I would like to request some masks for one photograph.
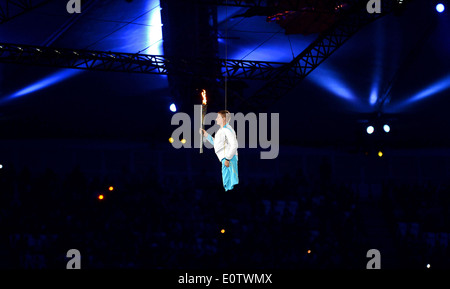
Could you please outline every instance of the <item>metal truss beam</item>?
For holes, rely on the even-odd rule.
[[[279,74],[280,70],[286,63],[277,62],[257,61],[231,60],[226,60],[220,59],[220,65],[222,68],[222,76],[231,79],[238,79],[261,80],[268,80],[272,79]]]
[[[245,108],[253,110],[258,109],[267,109],[275,102],[290,91],[310,73],[329,57],[358,31],[364,26],[388,14],[396,9],[398,4],[398,0],[384,0],[382,8],[382,13],[375,13],[371,14],[367,12],[366,5],[367,1],[360,1],[361,5],[355,6],[358,10],[349,13],[340,21],[330,29],[323,33],[300,54],[294,60],[280,68],[275,78],[271,79],[268,83],[258,90],[242,104]],[[400,5],[406,5],[405,1]]]
[[[272,1],[268,0],[199,0],[204,4],[214,5],[223,6],[244,7],[267,7],[271,4],[267,3]]]
[[[30,0],[5,0],[0,2],[0,25],[26,12],[34,9],[51,1],[51,0],[36,1]]]
[[[0,62],[31,65],[104,71],[156,74],[186,74],[195,75],[193,66],[207,67],[211,65],[217,65],[222,68],[221,77],[226,77],[230,79],[242,79],[265,80],[271,79],[278,73],[278,69],[285,63],[274,62],[213,59],[185,59],[167,56],[111,52],[64,49],[27,45],[0,43]],[[195,69],[195,71],[203,71],[203,69]]]
[[[337,0],[333,1],[329,0],[287,0],[283,2],[272,0],[198,0],[205,4],[222,6],[226,6],[256,8],[267,8],[271,7],[273,8],[277,7],[290,8],[294,9],[300,7],[319,7],[325,3],[325,4],[329,6],[333,6],[333,2],[335,7],[343,2],[354,2],[358,0],[351,0],[341,1]]]
[[[132,72],[141,73],[148,73],[167,74],[166,61],[163,56],[106,52],[100,51],[89,51],[62,49],[57,49],[48,47],[25,45],[10,44],[0,43],[0,62],[9,63],[66,68],[71,68],[91,70]]]

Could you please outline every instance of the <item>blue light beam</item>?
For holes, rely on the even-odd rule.
[[[81,72],[81,70],[75,69],[66,69],[68,70],[63,70],[53,74],[30,85],[13,93],[10,95],[0,100],[0,104],[11,101],[11,100],[27,95],[46,88],[52,85],[56,84],[77,74]]]
[[[339,74],[332,70],[327,68],[321,67],[319,72],[315,73],[311,73],[307,78],[322,88],[336,95],[337,96],[350,102],[355,102],[356,98],[350,88],[339,78]]]
[[[148,48],[146,49],[145,53],[153,55],[163,55],[163,39],[162,28],[161,13],[160,0],[153,0],[148,3],[149,7],[154,7],[150,12],[147,34],[147,39],[146,44]]]
[[[414,95],[409,99],[407,101],[408,104],[413,103],[433,95],[445,90],[449,88],[450,86],[450,75],[448,76],[443,78],[429,86],[423,90]]]
[[[399,111],[404,109],[408,106],[413,104],[424,99],[450,88],[450,75],[447,76],[435,82],[424,89],[415,94],[408,99],[401,102],[393,106],[392,109],[395,111]]]

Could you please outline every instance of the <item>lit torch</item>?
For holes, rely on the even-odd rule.
[[[207,107],[206,91],[204,88],[201,93],[202,97],[202,104],[200,121],[202,132],[200,135],[200,153],[203,153],[203,136],[204,122],[204,118],[206,113]]]

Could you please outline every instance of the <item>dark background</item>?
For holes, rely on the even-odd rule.
[[[322,12],[331,1],[144,1],[99,1],[82,1],[82,14],[68,14],[65,8],[67,1],[30,1],[33,6],[26,9],[1,0],[2,8],[10,13],[2,15],[0,71],[0,177],[1,268],[66,268],[68,249],[77,248],[83,257],[82,268],[223,269],[364,269],[369,259],[366,254],[370,248],[381,251],[381,268],[406,269],[449,268],[448,240],[450,236],[449,177],[450,173],[448,96],[450,83],[450,44],[448,6],[442,14],[435,11],[436,1],[404,1],[403,6],[361,27],[339,47],[306,75],[285,91],[275,92],[267,98],[258,97],[261,90],[285,80],[270,75],[258,80],[243,76],[224,77],[218,59],[288,64],[324,33],[339,23],[333,14]],[[200,89],[208,91],[208,113],[227,108],[232,112],[279,114],[279,156],[272,160],[260,159],[261,146],[250,148],[244,140],[239,147],[239,185],[229,193],[223,190],[219,163],[212,149],[175,148],[168,140],[176,126],[171,124],[170,104],[193,117],[193,105],[201,103]],[[168,70],[163,73],[126,72],[112,67],[104,71],[50,65],[5,55],[6,46],[19,47],[30,44],[33,48],[157,55],[165,57]],[[296,16],[289,21],[271,21],[276,14],[288,11]],[[375,133],[369,136],[365,130],[368,124],[375,124]],[[365,5],[366,1],[340,1],[348,5]],[[388,122],[392,131],[384,134],[380,125]],[[346,10],[339,20],[361,11]],[[192,127],[192,138],[197,139],[197,128]],[[313,7],[320,11],[304,12]]]

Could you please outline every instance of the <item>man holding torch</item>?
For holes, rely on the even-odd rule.
[[[238,170],[238,151],[237,153],[238,143],[236,133],[229,123],[231,116],[230,112],[226,110],[222,110],[217,113],[216,124],[220,126],[219,130],[215,133],[215,137],[213,137],[206,132],[203,128],[200,128],[200,133],[214,146],[214,150],[219,160],[222,164],[222,178],[225,191],[232,190],[235,185],[239,183]]]

